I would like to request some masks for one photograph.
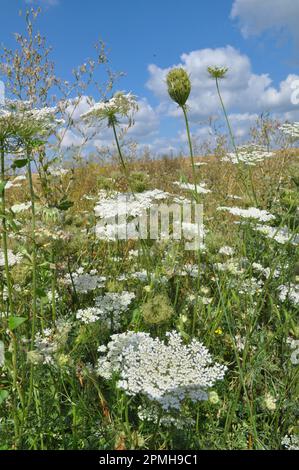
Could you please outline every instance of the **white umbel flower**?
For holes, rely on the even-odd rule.
[[[108,351],[106,355],[99,359],[97,370],[100,375],[109,379],[113,373],[118,373],[120,378],[118,385],[127,395],[134,396],[140,394],[161,405],[163,409],[179,409],[184,399],[188,398],[195,402],[208,399],[207,391],[218,380],[223,379],[227,367],[217,363],[213,364],[212,357],[207,349],[198,340],[194,339],[188,345],[184,344],[182,338],[176,331],[167,333],[167,343],[157,338],[153,338],[147,333],[139,333],[129,332],[112,336],[112,340],[108,345]]]
[[[249,209],[244,209],[237,207],[229,207],[223,206],[216,209],[219,211],[227,211],[233,215],[241,217],[247,219],[252,219],[257,220],[263,222],[268,222],[275,219],[275,216],[271,214],[265,210],[263,210],[253,207],[247,208]]]
[[[261,146],[253,145],[249,145],[245,146],[238,147],[238,148],[236,153],[228,153],[221,161],[229,162],[235,164],[241,163],[249,166],[253,166],[264,161],[265,159],[270,158],[274,156],[274,152],[269,152]]]

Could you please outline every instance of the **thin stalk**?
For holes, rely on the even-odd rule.
[[[223,111],[227,125],[229,132],[232,144],[234,148],[235,152],[238,158],[238,152],[234,137],[234,135],[231,126],[226,110],[222,97],[220,90],[218,78],[216,76],[216,86],[218,95]]]
[[[238,162],[238,166],[239,168],[239,160],[238,151],[234,136],[230,122],[227,113],[222,97],[220,90],[218,77],[215,78],[216,83],[216,87],[218,95],[224,115],[227,125],[231,141],[232,144],[237,157]],[[241,178],[243,181],[245,187],[248,195],[248,188],[247,184],[246,179],[244,179],[242,171],[238,168]],[[255,201],[257,203],[256,199],[255,192],[253,193]]]
[[[11,280],[9,268],[8,249],[7,235],[6,212],[6,206],[5,187],[4,185],[1,194],[2,225],[2,238],[4,258],[4,262],[6,281],[8,294],[9,312],[10,316],[14,317],[14,309],[12,285]],[[16,392],[18,390],[21,400],[21,392],[18,386],[17,375],[18,377],[17,364],[17,343],[15,335],[11,331],[12,345],[12,376],[13,384],[14,406],[14,422],[15,438],[17,443],[19,439],[19,421],[17,413]],[[4,143],[3,139],[0,143],[1,159],[1,178],[3,185],[5,182],[5,156]]]
[[[134,191],[130,182],[129,174],[121,149],[119,142],[119,141],[116,130],[115,122],[112,120],[111,124],[113,131],[116,144],[119,156],[121,163],[123,169],[131,192],[134,198],[136,199],[136,197]],[[148,248],[144,242],[144,240],[141,240],[141,245],[146,261],[147,259],[147,264],[150,260],[150,257]]]
[[[9,268],[8,252],[7,231],[6,216],[5,212],[6,210],[6,206],[5,187],[3,187],[1,195],[1,199],[2,205],[1,203],[2,215],[2,237],[4,257],[5,271],[8,295],[9,305],[9,310],[11,315],[13,316],[14,311],[12,286]],[[4,143],[0,141],[1,153],[1,179],[4,184],[5,181],[5,160]]]
[[[31,350],[35,349],[34,348],[34,340],[36,328],[37,312],[37,260],[36,237],[36,222],[35,199],[35,195],[34,191],[32,174],[31,163],[31,155],[30,150],[31,149],[27,148],[27,170],[29,187],[31,203],[31,237],[33,245],[32,256],[32,308],[31,331]],[[34,366],[35,365],[31,364],[30,371],[29,392],[28,396],[27,409],[27,413],[28,413],[32,398],[33,388],[33,378]]]
[[[194,158],[193,149],[191,137],[189,124],[187,112],[186,107],[185,105],[181,107],[184,115],[185,122],[187,135],[189,147],[191,161],[192,165],[192,169],[194,185],[196,197],[197,203],[198,201],[198,194],[197,189],[196,176]]]
[[[51,294],[52,314],[52,319],[55,324],[56,318],[56,300],[55,296],[56,292],[56,284],[55,257],[54,251],[52,251],[51,264],[52,262],[51,271],[52,275],[51,284]]]
[[[113,131],[116,144],[122,167],[124,171],[126,177],[128,181],[129,186],[130,186],[129,175],[125,162],[121,149],[118,138],[114,121],[111,122],[113,123],[111,123]]]

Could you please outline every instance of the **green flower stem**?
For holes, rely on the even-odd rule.
[[[113,130],[115,140],[118,152],[122,167],[128,183],[128,185],[133,196],[136,199],[135,193],[133,188],[130,182],[129,174],[121,149],[119,142],[118,136],[117,135],[116,128],[114,120],[111,120],[111,126]],[[144,242],[144,240],[141,240],[141,246],[146,259],[148,265],[150,262],[150,256],[149,251],[147,246]],[[148,272],[149,268],[149,266],[147,270]]]
[[[51,282],[51,293],[52,319],[55,324],[56,318],[56,300],[55,296],[56,290],[56,274],[55,261],[55,257],[54,250],[52,251],[51,260],[52,265],[51,268],[52,277]]]
[[[35,195],[33,186],[33,182],[31,164],[31,152],[29,146],[27,149],[27,170],[29,187],[31,203],[31,237],[33,245],[32,258],[32,308],[31,331],[31,350],[35,349],[34,348],[34,340],[36,328],[37,310],[37,260],[36,237],[36,222],[35,199]],[[27,413],[28,413],[32,398],[33,390],[33,378],[34,366],[35,365],[31,364],[30,373],[29,392],[28,396],[27,409]]]
[[[197,189],[196,173],[195,168],[193,149],[190,131],[186,105],[183,105],[182,108],[185,120],[187,134],[189,146],[191,162],[192,162],[192,168],[194,184],[195,194],[194,192],[196,203],[199,203],[199,195]],[[200,287],[200,274],[201,260],[200,249],[198,249],[197,252],[198,274],[198,290]],[[197,319],[195,313],[194,313],[192,325],[192,330],[194,334],[196,326],[196,321]]]
[[[231,141],[238,160],[239,162],[238,151],[237,146],[235,140],[231,125],[227,113],[222,97],[220,90],[218,77],[215,78],[216,83],[216,87],[218,95],[228,128]],[[248,187],[246,179],[244,179],[242,171],[239,171],[241,178],[242,179],[246,189],[247,193],[248,194],[249,194]],[[253,198],[254,198],[256,205],[257,203],[256,194],[254,188],[253,183],[251,184],[252,188]]]
[[[5,187],[4,185],[1,194],[2,227],[2,238],[4,258],[5,274],[8,294],[9,314],[12,318],[14,315],[14,309],[12,285],[9,268],[7,235],[6,212],[6,206]],[[12,378],[13,382],[14,418],[14,426],[16,445],[19,440],[19,420],[17,412],[16,394],[17,390],[22,401],[21,391],[18,386],[17,351],[17,341],[15,335],[11,331],[12,347]],[[1,159],[1,178],[3,185],[5,182],[5,156],[4,143],[3,139],[0,143]]]
[[[116,128],[114,120],[112,120],[111,124],[113,131],[116,144],[122,167],[126,177],[128,181],[129,186],[130,186],[129,175],[125,161],[122,153],[118,138],[116,130]],[[132,192],[133,193],[132,189],[130,188]]]
[[[234,135],[231,126],[226,110],[222,97],[220,90],[218,78],[216,76],[216,86],[218,95],[223,111],[227,125],[229,132],[232,144],[233,144],[234,149],[237,156],[238,158],[238,152],[234,137]]]
[[[198,196],[196,179],[196,175],[194,159],[193,149],[190,131],[188,117],[186,107],[186,105],[182,106],[181,106],[184,116],[187,134],[189,147],[191,160],[192,165],[192,169],[194,184],[195,191],[197,203],[198,201]]]
[[[7,289],[8,293],[9,307],[10,314],[12,317],[14,312],[13,299],[12,286],[9,268],[8,253],[7,231],[6,216],[5,212],[6,210],[6,206],[5,187],[3,187],[1,194],[1,199],[2,205],[1,203],[2,215],[2,238],[4,257],[5,273],[6,277]],[[5,181],[5,161],[4,142],[0,142],[1,154],[1,179],[4,184]]]

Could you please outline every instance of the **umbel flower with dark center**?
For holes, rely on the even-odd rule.
[[[178,104],[179,106],[184,107],[189,97],[191,90],[191,84],[190,79],[186,71],[182,68],[174,68],[168,73],[167,78],[168,93],[172,100]]]

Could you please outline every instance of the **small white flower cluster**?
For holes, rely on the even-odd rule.
[[[64,346],[65,342],[67,341],[68,335],[72,327],[72,322],[67,319],[62,318],[57,321],[56,327],[51,329],[50,328],[44,329],[43,333],[38,332],[35,336],[34,342],[35,350],[28,352],[28,359],[34,363],[50,364],[54,364],[54,356],[60,348]]]
[[[101,312],[102,314],[101,310],[95,307],[86,307],[88,308],[78,310],[76,313],[76,319],[80,320],[82,323],[86,324],[90,324],[95,322],[99,319]]]
[[[203,242],[204,236],[205,238],[206,231],[202,223],[182,222],[176,221],[173,225],[174,230],[175,230],[179,233],[183,232],[182,233],[185,239],[191,241],[195,239],[196,239],[200,242],[199,244],[199,248],[201,249],[205,249],[205,246]]]
[[[122,315],[128,310],[130,305],[132,301],[135,297],[135,294],[127,291],[124,291],[119,293],[109,292],[95,299],[95,305],[98,312],[97,314],[98,318],[103,324],[105,326],[116,331],[120,330],[121,325]]]
[[[177,185],[180,189],[186,190],[195,191],[195,185],[192,183],[174,182],[173,184]],[[211,190],[207,189],[206,187],[206,183],[202,182],[201,184],[196,184],[196,190],[198,194],[204,194],[211,193]]]
[[[230,260],[224,263],[216,263],[213,265],[214,267],[217,271],[229,273],[233,275],[239,275],[244,273],[245,271],[240,262],[241,261],[235,260]]]
[[[118,238],[129,238],[134,239],[138,238],[138,231],[139,223],[138,219],[131,221],[128,220],[129,217],[137,217],[146,216],[146,212],[156,201],[167,199],[170,195],[162,190],[155,189],[146,191],[142,193],[138,193],[134,195],[130,193],[117,193],[109,198],[105,194],[101,193],[101,199],[94,208],[95,216],[101,218],[101,222],[96,225],[95,230],[97,238],[104,240],[115,240]]]
[[[299,450],[299,435],[298,435],[292,434],[294,435],[286,435],[282,440],[281,444],[288,450]]]
[[[288,301],[296,306],[299,306],[299,285],[297,284],[292,284],[292,283],[288,285],[283,285],[279,286],[278,290],[279,294],[278,294],[280,302],[284,302]]]
[[[217,363],[213,364],[212,357],[207,349],[198,340],[194,339],[187,345],[184,344],[182,338],[176,331],[167,333],[167,343],[157,338],[153,338],[147,333],[128,332],[112,336],[107,348],[100,347],[99,352],[106,352],[105,356],[99,359],[97,369],[99,375],[109,379],[115,373],[119,373],[118,387],[130,396],[142,394],[152,401],[161,405],[164,410],[175,409],[179,410],[183,401],[188,398],[195,402],[208,399],[207,391],[218,380],[223,380],[227,367]]]
[[[15,214],[20,213],[29,209],[30,207],[31,209],[31,203],[30,201],[25,203],[16,204],[11,207],[11,209]]]
[[[86,293],[102,287],[105,285],[106,277],[97,275],[97,271],[93,270],[88,273],[84,273],[84,270],[81,266],[76,272],[72,273],[72,277],[75,288],[77,293]],[[72,283],[71,277],[68,273],[64,279],[68,284]]]
[[[253,262],[252,265],[251,264],[253,270],[259,273],[265,277],[267,279],[269,279],[271,275],[273,278],[277,278],[280,276],[281,272],[281,270],[276,268],[274,269],[272,269],[269,267],[266,268],[259,263],[255,262]]]
[[[22,183],[21,182],[26,179],[25,175],[20,175],[16,177],[11,181],[6,181],[5,188],[5,190],[9,190],[7,189],[22,187]]]
[[[184,277],[189,276],[193,278],[197,278],[199,274],[199,270],[198,265],[197,265],[189,263],[184,265],[182,270],[177,272],[177,274]]]
[[[281,244],[285,244],[289,243],[293,245],[298,245],[299,243],[299,235],[294,233],[290,232],[287,227],[273,227],[265,225],[257,225],[254,229],[261,233],[267,238],[276,241],[276,242]]]
[[[240,286],[236,286],[236,288],[240,294],[246,295],[253,296],[253,297],[259,293],[262,292],[262,288],[264,283],[262,280],[258,280],[254,277],[251,278],[242,280],[242,282]]]
[[[219,249],[219,254],[228,256],[232,256],[234,253],[234,249],[232,247],[228,246],[224,246]]]
[[[246,338],[241,336],[242,335],[238,334],[234,336],[236,348],[238,352],[242,352],[245,348],[246,342]]]
[[[62,167],[50,167],[49,170],[48,170],[51,175],[51,176],[56,177],[62,177],[68,174],[69,170]]]
[[[17,136],[22,139],[28,139],[49,134],[58,125],[62,123],[62,121],[55,118],[57,112],[57,108],[51,108],[47,107],[39,109],[32,108],[32,103],[27,101],[7,100],[0,109],[0,134],[4,137],[8,138],[12,135]]]
[[[180,430],[183,430],[194,425],[195,423],[194,419],[190,417],[183,416],[164,413],[161,417],[160,408],[154,404],[150,407],[146,407],[138,406],[138,416],[141,421],[145,421],[157,424],[159,421],[159,425],[168,428],[173,427]]]
[[[275,216],[274,216],[265,210],[263,210],[253,207],[247,208],[249,209],[244,209],[237,207],[230,207],[222,206],[217,208],[218,211],[227,211],[233,215],[241,217],[247,219],[253,219],[257,220],[261,222],[267,222],[275,219]]]
[[[95,215],[96,217],[100,217],[108,220],[117,216],[130,216],[134,217],[143,215],[145,210],[151,207],[154,201],[168,198],[170,194],[158,189],[154,189],[135,194],[127,193],[117,193],[111,197],[107,197],[102,192],[100,200],[94,209]]]
[[[10,250],[8,250],[8,264],[9,266],[13,266],[17,264],[22,260],[22,256],[20,254],[16,254],[16,255]],[[5,265],[5,258],[4,253],[1,249],[0,252],[0,267],[4,267]]]
[[[294,141],[295,141],[299,140],[299,122],[295,122],[293,123],[286,123],[279,127],[279,131],[280,130]]]
[[[86,121],[93,125],[96,120],[100,121],[104,119],[108,119],[108,124],[111,124],[111,118],[113,119],[116,115],[120,115],[122,117],[127,117],[131,118],[131,115],[139,109],[137,104],[136,97],[130,93],[125,94],[122,92],[117,92],[110,100],[96,103],[92,105],[90,109],[85,113],[81,114],[81,118]]]
[[[273,157],[274,153],[273,152],[269,152],[261,146],[251,145],[241,146],[237,148],[237,152],[228,153],[225,157],[222,158],[222,161],[229,162],[235,164],[241,163],[249,166],[253,166],[259,163],[264,161],[265,159]]]

